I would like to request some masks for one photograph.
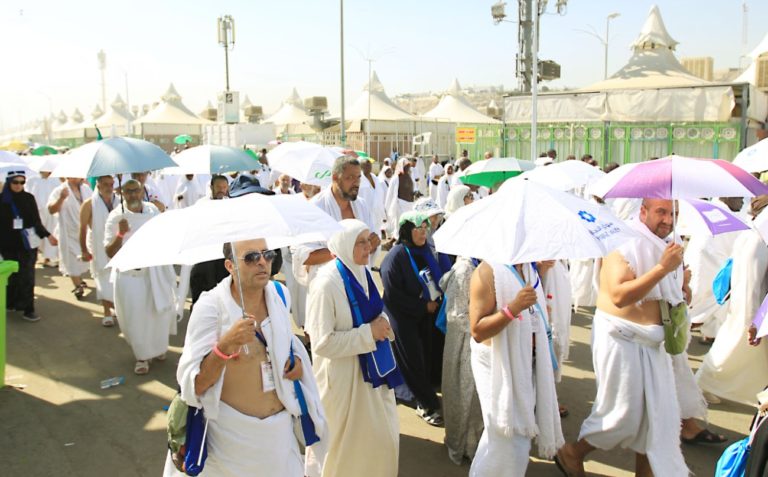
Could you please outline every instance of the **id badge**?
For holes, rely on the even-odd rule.
[[[276,389],[272,366],[271,362],[261,362],[261,373],[263,388],[263,392],[267,393],[275,390]]]
[[[23,228],[23,219],[19,217],[13,219],[13,229],[16,230],[22,230]]]

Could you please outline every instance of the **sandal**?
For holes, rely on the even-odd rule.
[[[75,296],[78,301],[82,301],[84,298],[84,291],[82,287],[78,286],[73,289],[72,292]]]
[[[418,406],[416,410],[417,414],[427,423],[432,426],[439,427],[443,427],[444,423],[443,417],[439,411],[430,411],[419,406]]]
[[[102,326],[107,327],[113,327],[115,323],[115,317],[111,316],[104,316],[102,319]]]
[[[560,405],[558,406],[559,410],[559,415],[561,419],[569,416],[569,410],[564,406]]]
[[[167,357],[167,355],[166,353],[162,353],[162,354],[154,358],[153,359],[160,362],[166,361]]]
[[[146,375],[149,371],[149,361],[147,360],[140,360],[135,362],[134,373],[138,375]]]
[[[704,429],[692,438],[681,437],[681,441],[686,444],[695,445],[695,444],[716,445],[721,444],[727,441],[728,439],[721,435],[716,434],[707,429]]]

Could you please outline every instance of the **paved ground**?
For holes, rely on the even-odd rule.
[[[68,279],[60,277],[56,270],[39,268],[37,272],[38,311],[44,318],[38,323],[23,322],[15,312],[8,316],[8,363],[6,371],[6,387],[0,390],[0,475],[36,477],[41,476],[157,476],[161,474],[165,453],[165,417],[163,409],[175,393],[175,365],[180,354],[186,320],[180,326],[179,335],[172,338],[172,348],[167,362],[153,365],[149,376],[134,376],[132,356],[117,327],[109,329],[100,326],[99,309],[92,291],[82,303],[74,299]],[[449,460],[442,444],[443,431],[426,425],[407,407],[399,406],[401,429],[400,477],[450,477],[468,475],[468,465],[455,466]],[[573,319],[571,361],[565,364],[563,381],[558,387],[561,403],[569,407],[571,415],[563,421],[566,440],[576,439],[581,422],[588,413],[594,396],[594,382],[589,345],[591,316],[577,313]],[[752,412],[748,407],[731,404],[711,405],[709,417],[711,427],[733,439],[741,437],[747,429]],[[629,451],[617,450],[610,452],[595,452],[586,467],[591,476],[631,476],[635,458]],[[712,476],[715,463],[724,447],[685,447],[684,451],[689,467],[698,476]],[[552,462],[534,460],[529,468],[528,476],[560,476]],[[125,376],[126,384],[107,390],[99,390],[99,380],[114,376]],[[697,367],[706,349],[694,340],[691,351],[692,366]]]

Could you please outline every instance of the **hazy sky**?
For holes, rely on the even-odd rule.
[[[4,68],[0,78],[0,130],[49,113],[49,104],[56,114],[63,109],[69,116],[76,106],[87,116],[100,99],[100,78],[95,54],[102,48],[107,54],[107,104],[119,93],[124,96],[126,71],[131,104],[156,102],[172,81],[188,106],[198,112],[224,88],[224,54],[216,38],[216,17],[230,13],[236,20],[236,45],[230,56],[231,87],[271,114],[295,86],[301,96],[327,95],[332,112],[339,112],[339,0],[223,0],[213,1],[139,0],[116,2],[73,0],[4,0],[0,5],[0,43]],[[389,94],[446,90],[455,76],[464,85],[502,85],[513,89],[517,24],[493,25],[490,13],[491,0],[345,0],[346,99],[353,102],[368,77],[364,54],[376,59],[374,67]],[[562,79],[548,85],[579,87],[603,79],[603,46],[597,39],[576,30],[594,28],[604,36],[606,15],[616,11],[622,15],[611,21],[609,74],[621,67],[630,55],[629,46],[643,24],[652,0],[569,0],[566,15],[556,15],[553,0],[541,21],[541,59],[552,59],[562,65]],[[738,66],[745,49],[742,44],[742,0],[657,0],[671,37],[679,41],[677,56],[713,56],[716,69]],[[768,1],[749,0],[747,53],[768,33]],[[508,0],[507,14],[516,18],[516,1]]]

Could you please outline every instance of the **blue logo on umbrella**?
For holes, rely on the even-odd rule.
[[[582,210],[578,214],[582,220],[583,220],[590,223],[595,223],[596,219],[593,215],[586,211]]]

